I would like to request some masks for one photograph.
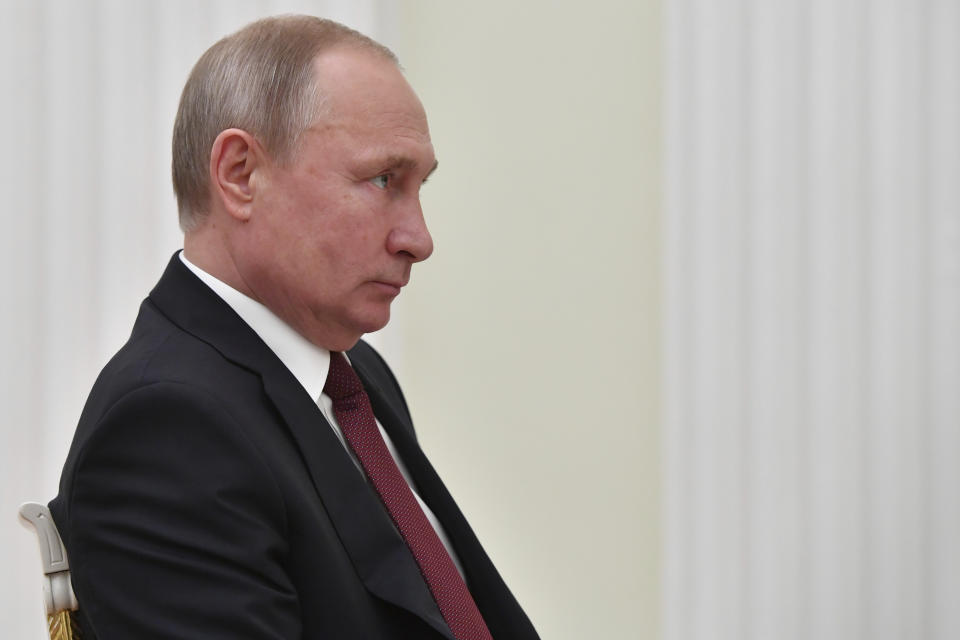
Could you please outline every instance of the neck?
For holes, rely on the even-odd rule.
[[[246,284],[240,273],[224,238],[215,232],[213,225],[205,225],[200,229],[185,234],[183,255],[194,265],[252,299],[258,300],[251,290]]]

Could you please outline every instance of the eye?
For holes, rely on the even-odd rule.
[[[390,179],[390,174],[382,174],[371,179],[370,181],[376,186],[381,189],[386,189],[389,183]]]

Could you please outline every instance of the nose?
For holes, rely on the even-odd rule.
[[[415,198],[413,202],[403,210],[398,223],[391,230],[387,239],[387,249],[391,254],[404,255],[412,262],[419,262],[427,259],[433,253],[433,241],[425,222],[419,198]]]

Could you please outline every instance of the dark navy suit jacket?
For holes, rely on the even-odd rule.
[[[229,306],[174,257],[157,285],[143,304],[130,339],[100,374],[83,411],[51,510],[67,547],[85,637],[103,640],[192,639],[453,639],[408,549],[370,485],[354,465],[313,400],[281,362]],[[402,393],[387,365],[371,347],[360,341],[348,354],[370,397],[377,418],[391,436],[420,493],[443,524],[464,567],[469,587],[495,639],[535,640],[538,636],[419,446]]]

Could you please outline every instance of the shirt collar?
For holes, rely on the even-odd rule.
[[[283,321],[265,306],[242,293],[190,262],[181,250],[179,256],[184,265],[226,302],[275,354],[315,401],[320,398],[328,373],[331,353],[326,349],[316,346]]]

